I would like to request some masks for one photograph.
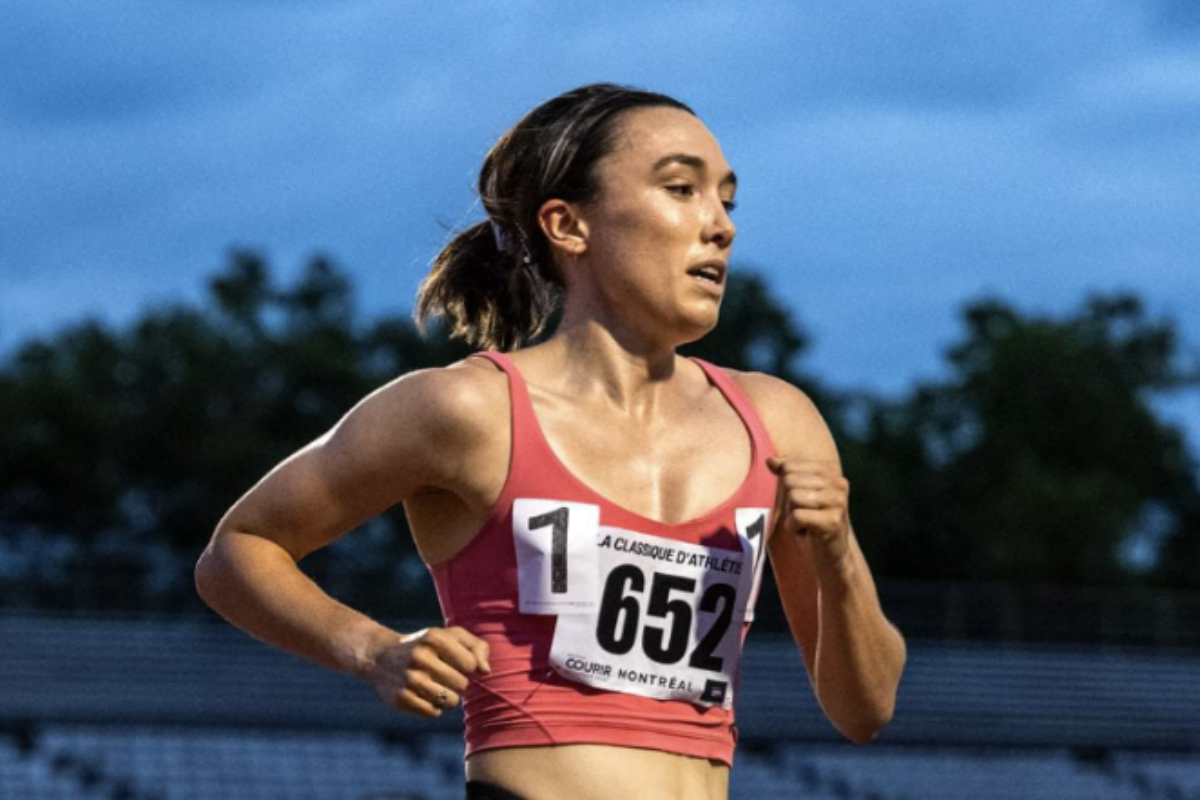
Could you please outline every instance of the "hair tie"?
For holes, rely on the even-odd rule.
[[[513,245],[513,237],[498,223],[492,220],[491,227],[498,252],[513,256],[519,255],[523,263],[528,266],[532,264],[532,257],[528,247],[522,235],[520,253]]]
[[[511,238],[497,222],[491,221],[491,227],[492,231],[498,251],[511,255]]]

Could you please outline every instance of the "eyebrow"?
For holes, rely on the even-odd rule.
[[[673,153],[665,156],[656,161],[653,168],[657,171],[672,164],[679,164],[702,171],[707,168],[707,161],[695,155],[684,153]],[[738,181],[737,176],[733,171],[729,171],[719,183],[723,186],[728,185],[736,188]]]

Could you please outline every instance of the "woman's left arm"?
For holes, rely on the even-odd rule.
[[[851,740],[861,744],[873,740],[893,716],[896,694],[906,659],[906,646],[900,632],[884,617],[873,578],[850,523],[848,505],[850,485],[843,475],[835,444],[824,420],[806,395],[788,384],[762,375],[742,375],[739,382],[748,390],[775,443],[778,455],[767,463],[780,480],[769,552],[784,608],[794,638],[801,651],[818,700],[833,725]]]

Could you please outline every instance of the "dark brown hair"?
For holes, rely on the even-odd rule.
[[[550,198],[585,204],[599,196],[595,165],[613,150],[619,117],[632,109],[665,106],[695,114],[688,106],[666,95],[607,83],[583,86],[553,98],[532,110],[497,141],[484,159],[477,188],[488,218],[461,231],[439,253],[418,292],[415,314],[419,327],[432,317],[445,317],[451,335],[479,347],[510,351],[543,331],[561,296],[562,283],[537,218],[539,209]]]

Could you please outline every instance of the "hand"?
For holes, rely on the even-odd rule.
[[[385,701],[403,711],[430,718],[440,718],[444,709],[457,707],[468,684],[468,677],[477,673],[490,674],[488,643],[460,627],[447,628],[429,628],[392,640],[376,652],[365,678]]]
[[[849,483],[842,474],[838,462],[791,459],[780,457],[770,457],[767,462],[768,468],[779,477],[776,506],[785,530],[802,537],[808,544],[808,549],[815,566],[833,567],[845,563],[850,551],[850,526],[848,510]]]

